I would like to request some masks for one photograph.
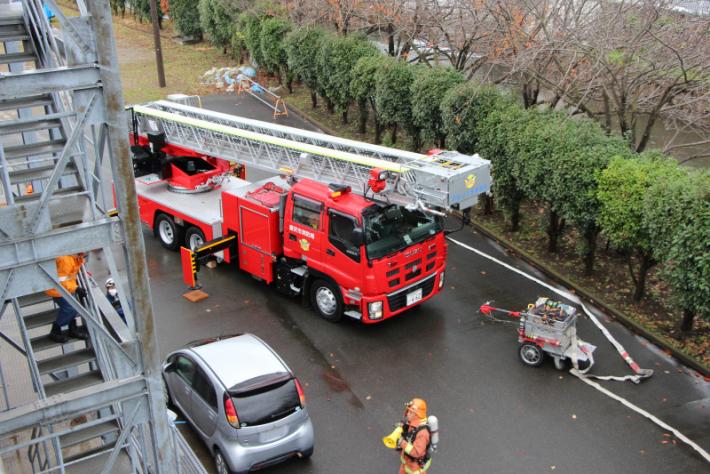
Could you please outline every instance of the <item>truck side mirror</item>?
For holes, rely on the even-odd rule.
[[[359,248],[364,242],[364,234],[363,229],[359,227],[355,227],[352,232],[351,238],[351,242],[355,247]]]

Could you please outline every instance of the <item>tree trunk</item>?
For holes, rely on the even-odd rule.
[[[312,109],[316,109],[318,105],[317,100],[317,95],[315,91],[311,90],[310,95],[311,95]]]
[[[342,123],[344,124],[348,124],[348,108],[345,108],[341,115]]]
[[[375,137],[374,142],[378,145],[382,143],[382,134],[383,128],[376,116],[374,118],[375,133]]]
[[[324,99],[326,103],[326,110],[329,112],[327,113],[333,114],[334,112],[334,105],[332,101],[328,97],[324,97]]]
[[[391,130],[391,142],[393,145],[396,144],[398,128],[398,124],[396,123],[392,125]]]
[[[633,301],[638,302],[642,299],[645,293],[645,285],[648,271],[654,266],[654,262],[649,253],[643,252],[639,254],[641,259],[639,267],[638,276],[634,278],[635,286],[633,297]]]
[[[683,316],[680,327],[681,332],[686,333],[691,332],[693,328],[693,324],[695,316],[695,312],[690,309],[683,309]]]
[[[583,257],[585,268],[585,276],[591,276],[594,271],[595,256],[597,245],[597,240],[599,229],[596,225],[591,225],[584,231],[585,243],[585,247]]]
[[[489,194],[484,194],[482,195],[483,205],[483,210],[482,215],[491,215],[493,211],[493,196]]]
[[[421,135],[421,129],[419,128],[415,128],[417,129],[412,130],[411,135],[413,147],[413,151],[418,152],[421,148],[422,144]]]
[[[368,115],[367,100],[359,100],[358,103],[359,115],[359,119],[358,132],[361,134],[366,134]]]
[[[520,208],[518,203],[510,211],[510,232],[516,232],[519,230],[520,222]]]
[[[446,145],[446,135],[444,134],[439,134],[438,139],[438,144],[439,148],[444,149],[445,149]]]
[[[548,252],[553,253],[557,253],[558,249],[558,240],[564,226],[563,220],[556,211],[550,210],[548,214],[549,219],[548,220],[547,235],[548,233]]]
[[[607,135],[611,135],[612,131],[611,109],[610,104],[609,98],[606,92],[603,94],[604,112],[604,118],[603,127]]]

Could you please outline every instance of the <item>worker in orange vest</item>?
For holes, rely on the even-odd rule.
[[[52,288],[44,293],[52,297],[58,309],[58,311],[55,321],[52,326],[49,336],[53,341],[61,343],[66,343],[70,337],[85,340],[88,338],[88,333],[84,327],[77,326],[76,322],[77,312],[61,295],[56,289]],[[56,265],[59,283],[72,295],[85,296],[86,291],[77,284],[77,276],[84,262],[85,253],[80,253],[76,255],[60,256],[56,258]]]
[[[431,439],[431,435],[427,422],[427,407],[426,403],[423,399],[415,398],[406,404],[402,434],[397,445],[397,449],[401,451],[400,459],[401,463],[399,474],[422,474],[426,473],[432,463],[428,451]]]

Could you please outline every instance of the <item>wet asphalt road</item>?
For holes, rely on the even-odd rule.
[[[415,396],[425,398],[440,421],[440,449],[433,461],[432,473],[580,472],[585,473],[689,473],[710,472],[710,467],[700,456],[653,424],[565,372],[557,371],[549,360],[537,369],[524,367],[517,358],[516,325],[485,322],[476,310],[483,302],[494,299],[497,306],[520,309],[539,296],[551,294],[546,289],[463,248],[449,244],[446,290],[419,308],[377,325],[365,326],[349,319],[336,325],[319,319],[310,309],[226,265],[200,271],[200,278],[209,299],[192,304],[180,296],[185,290],[181,280],[179,254],[164,250],[148,230],[144,232],[160,351],[164,355],[191,340],[221,334],[252,332],[266,341],[285,359],[303,383],[316,435],[315,453],[311,461],[293,460],[261,472],[270,473],[396,473],[399,457],[382,445],[381,439],[401,416],[404,402]],[[613,321],[604,323],[642,367],[655,369],[655,376],[639,385],[623,382],[601,382],[604,386],[654,414],[710,451],[710,384],[681,368],[670,358]],[[598,346],[593,373],[623,375],[631,372],[586,316],[577,324],[580,337]],[[493,243],[468,228],[452,236],[534,274],[534,270],[506,254]],[[185,424],[181,426],[200,457],[213,470],[207,450]],[[252,114],[267,115],[252,104]],[[234,104],[232,97],[219,103]]]

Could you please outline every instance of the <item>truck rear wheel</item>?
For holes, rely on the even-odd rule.
[[[183,239],[183,229],[175,224],[174,220],[168,215],[164,214],[160,214],[155,218],[154,233],[160,241],[162,246],[170,250],[176,250],[180,245]]]
[[[311,303],[317,313],[324,319],[331,322],[339,322],[343,315],[343,305],[339,290],[336,285],[328,281],[318,279],[311,286]]]
[[[203,232],[199,228],[195,226],[190,226],[187,230],[185,234],[185,246],[193,251],[197,248],[201,246],[205,243],[205,237]]]

